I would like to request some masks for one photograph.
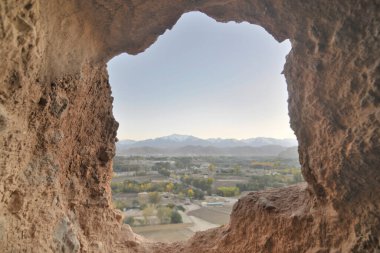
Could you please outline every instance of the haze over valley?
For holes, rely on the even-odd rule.
[[[214,138],[204,139],[189,135],[172,134],[172,135],[139,141],[129,140],[122,140],[117,143],[117,155],[128,156],[136,155],[145,156],[205,156],[209,155],[213,156],[217,155],[236,156],[277,156],[281,154],[285,155],[284,151],[292,157],[298,157],[297,148],[298,143],[296,139],[286,138],[288,139],[280,139],[263,137],[259,137],[239,140],[235,139]]]

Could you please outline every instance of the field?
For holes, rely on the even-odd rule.
[[[223,225],[228,223],[230,218],[230,214],[232,211],[232,206],[225,206],[221,207],[203,207],[199,209],[189,212],[188,215],[197,217],[204,220],[214,224]]]
[[[184,220],[188,223],[176,224],[171,224],[148,226],[136,227],[132,227],[133,231],[151,240],[163,242],[168,242],[183,241],[188,239],[198,231],[203,231],[208,229],[217,227],[221,225],[227,224],[229,221],[229,216],[233,206],[224,206],[222,207],[202,207],[196,210],[191,211],[185,214]]]
[[[193,224],[181,223],[183,224],[174,224],[158,225],[152,226],[134,227],[132,228],[134,232],[143,236],[148,239],[156,241],[165,242],[183,241],[188,239],[195,233],[187,228]]]

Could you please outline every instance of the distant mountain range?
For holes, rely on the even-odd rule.
[[[140,155],[144,156],[151,155],[176,156],[196,155],[222,155],[245,156],[276,156],[290,148],[298,145],[297,139],[280,139],[260,137],[240,140],[234,139],[225,139],[219,138],[203,139],[189,135],[182,135],[174,134],[172,135],[139,141],[129,140],[121,140],[116,144],[117,150],[117,155]]]

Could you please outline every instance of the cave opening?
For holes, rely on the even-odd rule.
[[[379,6],[378,1],[349,2],[345,1],[148,1],[48,1],[32,0],[28,2],[6,0],[0,3],[0,40],[1,48],[0,123],[1,163],[0,246],[1,252],[183,252],[377,252],[380,248],[378,237],[380,233],[379,142],[380,138],[379,81]],[[240,198],[234,208],[228,225],[195,234],[191,239],[182,243],[152,243],[135,234],[128,225],[122,225],[123,215],[112,206],[111,191],[112,161],[114,157],[117,125],[113,115],[111,91],[105,63],[118,54],[125,52],[136,54],[146,49],[168,28],[172,28],[182,14],[194,10],[199,10],[221,22],[244,21],[262,26],[278,41],[289,39],[292,43],[292,49],[286,59],[284,68],[289,94],[288,106],[292,127],[299,141],[299,154],[303,174],[307,183],[254,192]],[[222,122],[212,129],[218,137]],[[205,70],[207,57],[197,65]],[[212,100],[217,95],[209,92],[205,100]],[[235,130],[241,134],[246,132],[237,127],[246,124],[237,124]],[[218,108],[225,113],[222,105],[228,104],[230,96]],[[223,44],[219,39],[209,51]],[[151,126],[152,132],[159,127],[156,121]],[[151,75],[147,67],[142,74]],[[202,39],[212,33],[207,33],[197,38]],[[150,92],[161,98],[160,92]],[[253,96],[253,92],[238,92]],[[251,58],[247,52],[242,59]],[[119,93],[114,86],[114,95]],[[217,56],[227,55],[224,51]]]
[[[261,27],[246,23],[220,23],[199,12],[192,12],[183,15],[172,30],[168,31],[143,53],[136,56],[123,54],[114,58],[107,64],[114,101],[114,114],[119,124],[117,149],[113,164],[114,176],[111,184],[114,206],[124,212],[124,222],[132,226],[133,230],[149,239],[167,242],[189,239],[195,232],[227,224],[233,204],[246,192],[284,186],[303,181],[298,159],[297,142],[288,122],[286,79],[280,74],[291,47],[289,40],[279,44]]]

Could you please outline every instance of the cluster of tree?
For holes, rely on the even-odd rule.
[[[170,204],[163,206],[161,205],[157,206],[153,204],[150,204],[145,207],[142,211],[144,219],[144,223],[138,222],[135,218],[131,217],[127,217],[123,222],[132,226],[137,225],[145,225],[149,224],[149,217],[155,216],[159,219],[161,224],[166,224],[171,223],[173,224],[182,223],[182,217],[178,211],[178,209],[176,205]]]
[[[149,160],[148,158],[138,157],[128,157],[116,156],[113,161],[113,170],[116,172],[129,172],[133,171],[137,173],[141,173],[145,172],[149,170],[157,171],[164,170],[168,171],[172,168],[169,162],[165,161],[156,162],[153,166],[148,165],[147,160]]]
[[[112,182],[111,184],[111,188],[113,193],[130,193],[149,192],[160,191],[164,191],[165,187],[165,183],[158,183],[144,182],[140,183],[136,181],[129,180],[125,180],[122,182]]]
[[[291,168],[280,169],[282,170],[277,170],[276,172],[283,175],[289,175],[298,176],[302,176],[301,173],[300,168],[290,167]]]
[[[263,190],[267,188],[276,188],[298,183],[304,181],[300,169],[289,169],[287,170],[277,170],[276,173],[270,175],[256,176],[251,177],[248,183],[238,184],[237,183],[237,187],[242,191],[256,191]]]
[[[177,169],[181,169],[188,168],[192,166],[192,159],[193,161],[192,157],[176,157],[174,158],[175,162],[175,166]]]
[[[124,199],[120,200],[113,200],[113,201],[115,208],[122,210],[127,209],[138,209],[143,210],[150,205],[154,205],[155,206],[160,204],[161,200],[161,194],[158,192],[149,192],[148,194],[144,196],[140,196],[132,201]],[[170,203],[166,206],[172,209],[180,210],[181,211],[185,211],[184,207],[180,205],[175,205],[171,203]],[[194,195],[194,192],[190,192],[191,197],[195,196]],[[190,188],[188,191],[192,191]],[[186,195],[183,195],[183,199],[184,197]]]
[[[168,207],[168,206],[165,207],[163,206],[157,208],[157,216],[160,220],[161,224],[171,223],[173,224],[182,223],[182,217],[176,209]]]
[[[171,166],[169,162],[157,162],[152,166],[152,170],[156,171],[163,170],[170,170],[171,168]]]
[[[144,165],[144,163],[140,163],[141,160],[142,162],[142,158],[138,157],[128,157],[116,156],[113,160],[113,170],[116,172],[127,172],[136,171],[134,172],[144,171],[148,169],[149,169],[149,167]]]
[[[153,204],[159,204],[161,200],[161,197],[160,193],[156,192],[150,192],[148,195],[149,202]]]
[[[152,170],[159,171],[157,172],[166,177],[170,177],[170,171],[169,171],[171,167],[170,168],[170,163],[168,162],[159,162],[155,163],[152,167]]]
[[[255,169],[271,169],[279,166],[279,162],[277,161],[259,161],[253,160],[251,163],[251,167]]]
[[[170,173],[171,174],[169,170],[160,168],[159,170],[158,168],[158,173],[166,177],[170,177]]]
[[[193,198],[203,200],[204,198],[204,194],[202,190],[196,189],[181,183],[163,182],[158,183],[146,182],[138,183],[140,182],[129,180],[125,180],[122,182],[112,182],[111,185],[112,193],[129,193],[152,192],[170,192],[185,197]]]
[[[223,168],[219,170],[221,174],[237,175],[241,175],[242,174],[241,171],[241,166],[237,164],[235,165],[231,168]]]
[[[211,192],[213,181],[214,183],[214,179],[212,178],[196,178],[186,175],[182,177],[181,176],[181,181],[186,184],[189,185],[191,185],[203,191],[207,191],[209,193]]]
[[[240,191],[238,187],[218,187],[217,190],[217,194],[224,197],[231,197],[238,196],[240,193]]]
[[[205,195],[203,191],[198,189],[192,188],[188,188],[186,193],[184,195],[181,191],[178,196],[179,196],[180,200],[181,198],[184,199],[186,197],[193,199],[204,200],[204,197]]]
[[[113,203],[115,208],[118,209],[122,210],[127,209],[133,208],[132,207],[129,203],[128,201],[124,200],[114,200]]]

